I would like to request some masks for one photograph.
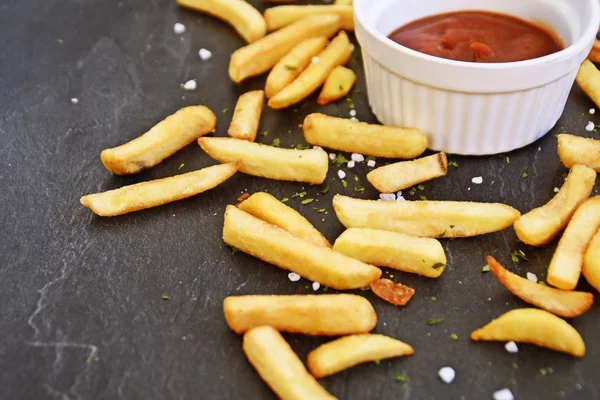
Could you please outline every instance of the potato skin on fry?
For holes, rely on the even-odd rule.
[[[518,343],[527,343],[572,355],[580,358],[585,355],[586,346],[580,334],[564,320],[546,311],[532,308],[525,308],[508,311],[485,326],[471,333],[471,339],[477,341],[514,341]]]
[[[248,331],[243,338],[243,349],[249,361],[261,377],[277,395],[282,400],[303,400],[307,399],[322,400],[335,400],[336,398],[327,392],[308,372],[301,361],[278,331],[268,326],[261,326]]]
[[[285,5],[269,8],[264,13],[264,17],[268,31],[274,31],[308,16],[320,14],[330,14],[339,15],[342,19],[341,29],[349,31],[354,31],[354,24],[353,7],[348,5]]]
[[[203,106],[189,106],[181,109],[169,116],[142,135],[120,146],[102,151],[101,159],[105,167],[110,171],[118,175],[135,174],[143,170],[154,166],[200,137],[212,132],[216,126],[216,117],[211,110]]]
[[[517,235],[520,240],[525,243],[534,246],[542,246],[552,241],[566,226],[578,207],[589,197],[594,187],[596,179],[596,172],[591,168],[581,165],[575,165],[571,170],[565,182],[558,193],[547,203],[544,206],[534,209],[523,215],[514,223],[514,228]]]
[[[356,75],[352,70],[341,65],[339,65],[333,69],[333,70],[326,79],[321,92],[317,100],[317,104],[324,105],[344,97],[350,92],[356,81]]]
[[[558,137],[558,153],[561,161],[566,168],[571,168],[577,164],[581,164],[593,169],[597,172],[600,172],[600,140],[585,138],[567,134],[560,134]]]
[[[322,345],[309,353],[307,360],[308,368],[312,375],[318,378],[322,378],[363,363],[403,356],[413,355],[415,351],[410,345],[393,338],[379,334],[359,334],[340,338]]]
[[[425,134],[417,129],[402,128],[368,124],[344,118],[337,118],[318,113],[308,114],[304,121],[303,126],[305,140],[310,144],[348,152],[352,152],[380,157],[395,158],[415,158],[427,149],[427,140]]]
[[[596,105],[598,107],[600,107],[600,71],[596,67],[591,61],[586,59],[581,66],[576,78],[576,81],[580,87],[586,94]]]
[[[229,163],[209,167],[199,170],[167,178],[140,183],[105,192],[83,196],[80,200],[81,204],[89,208],[96,214],[102,216],[116,216],[144,209],[158,206],[193,196],[213,188],[226,180],[234,174],[239,167],[239,163]]]
[[[253,142],[255,140],[259,126],[263,107],[264,97],[264,92],[261,90],[257,90],[244,93],[239,98],[236,105],[230,126],[228,130],[228,135],[232,137]]]
[[[561,290],[532,282],[508,271],[492,257],[488,256],[486,259],[491,270],[501,283],[512,293],[526,302],[564,318],[574,318],[586,312],[593,304],[594,298],[591,293]]]
[[[592,239],[585,254],[583,268],[582,272],[588,283],[593,287],[600,293],[600,228]]]
[[[410,187],[423,182],[446,175],[448,167],[447,155],[442,152],[411,161],[402,161],[377,168],[367,174],[367,179],[379,192],[386,193],[393,193]]]
[[[370,284],[371,291],[380,298],[391,304],[398,306],[404,306],[411,300],[415,293],[414,289],[400,283],[397,284],[390,280],[380,278]]]
[[[323,235],[304,217],[298,212],[292,208],[284,204],[269,193],[263,192],[259,192],[253,194],[246,200],[241,203],[238,208],[264,221],[281,228],[301,238],[309,241],[317,245],[331,247],[331,245]]]
[[[244,252],[286,270],[293,271],[310,280],[319,282],[323,285],[340,290],[362,288],[380,277],[381,270],[371,265],[366,264],[336,252],[324,246],[319,246],[298,237],[278,227],[261,220],[233,206],[227,206],[225,214],[223,233],[223,240],[228,244],[235,247]]]
[[[228,327],[237,333],[243,333],[250,329],[262,325],[269,325],[280,331],[310,335],[334,336],[370,332],[375,328],[377,321],[377,315],[371,303],[363,297],[350,294],[324,294],[320,295],[265,295],[231,296],[224,299],[223,308]]]

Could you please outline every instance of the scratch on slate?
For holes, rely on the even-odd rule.
[[[34,321],[36,317],[40,314],[45,307],[46,306],[45,301],[48,294],[49,290],[53,285],[62,280],[65,279],[67,266],[66,261],[63,261],[63,265],[60,270],[59,275],[57,278],[45,284],[38,292],[40,296],[36,304],[36,308],[27,321],[28,325],[34,330],[34,338],[37,338],[40,332],[40,330]]]
[[[34,342],[26,342],[25,344],[30,346],[37,347],[52,347],[61,349],[68,348],[83,349],[88,350],[88,356],[85,363],[89,364],[92,363],[93,359],[97,356],[98,350],[98,346],[91,344],[80,343],[68,342],[41,342],[38,341]]]
[[[246,282],[244,282],[238,286],[235,290],[236,291],[238,291],[248,283]]]

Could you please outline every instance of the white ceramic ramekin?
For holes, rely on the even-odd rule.
[[[464,155],[496,154],[525,146],[547,133],[556,123],[562,113],[579,67],[591,49],[600,23],[600,4],[597,0],[354,0],[356,35],[362,49],[370,106],[377,117],[384,125],[414,127],[428,133],[429,149]],[[566,48],[558,53],[527,61],[494,64],[459,62],[426,55],[399,45],[386,37],[395,29],[411,21],[431,15],[461,10],[485,10],[511,14],[529,20],[543,22],[553,27],[564,41]]]

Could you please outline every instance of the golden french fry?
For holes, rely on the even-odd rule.
[[[594,43],[594,45],[588,57],[589,60],[595,63],[600,63],[600,40],[598,40],[598,35],[597,38]],[[600,33],[600,29],[598,32]]]
[[[441,243],[437,239],[410,236],[402,233],[366,228],[349,228],[336,239],[333,249],[348,256],[369,264],[388,267],[433,278],[439,277],[446,267],[446,257]]]
[[[527,343],[576,356],[582,358],[585,353],[585,343],[578,332],[564,320],[546,311],[532,308],[525,308],[508,311],[485,326],[471,333],[471,339],[477,341],[514,341],[520,343]]]
[[[331,42],[328,47],[319,54],[317,62],[311,64],[292,82],[269,100],[268,105],[272,108],[277,109],[286,108],[303,100],[320,87],[335,67],[346,63],[350,58],[352,51],[352,46],[346,33],[342,30]]]
[[[229,66],[229,76],[233,82],[239,83],[248,78],[268,71],[295,46],[306,39],[323,36],[331,37],[341,28],[341,18],[336,15],[328,14],[310,16],[270,34],[259,40],[235,51],[232,55]]]
[[[346,228],[372,228],[398,232],[416,236],[445,238],[469,237],[499,231],[508,227],[520,216],[519,211],[505,204],[447,201],[398,201],[394,202],[363,200],[340,195],[335,195],[333,199],[333,206],[339,220]]]
[[[597,106],[600,107],[600,72],[591,61],[586,59],[581,66],[576,78],[577,82],[580,87]]]
[[[367,180],[379,191],[383,193],[392,193],[435,178],[441,177],[446,175],[448,167],[447,155],[442,152],[436,154],[411,161],[398,162],[377,168],[367,174]]]
[[[592,306],[594,299],[592,293],[568,291],[552,288],[548,286],[538,284],[508,271],[492,257],[488,256],[486,259],[491,270],[501,283],[512,293],[526,302],[564,318],[571,318],[576,317],[584,313]]]
[[[573,290],[576,286],[579,280],[583,264],[584,255],[593,237],[600,227],[600,196],[596,196],[590,198],[581,205],[573,215],[559,242],[548,269],[547,282],[556,287],[567,290]]]
[[[353,0],[335,0],[334,4],[339,5],[353,5]]]
[[[229,163],[208,167],[200,170],[166,178],[136,184],[105,192],[83,196],[80,200],[81,204],[89,208],[96,214],[102,216],[115,216],[131,212],[158,206],[193,196],[213,188],[226,180],[234,174],[239,167],[239,163]]]
[[[323,400],[332,400],[337,399],[327,392],[308,372],[301,361],[278,331],[269,326],[261,326],[248,331],[243,337],[243,349],[249,361],[261,377],[277,395],[282,400],[302,400],[306,399]]]
[[[227,206],[225,214],[223,233],[223,240],[228,244],[235,247],[244,252],[286,270],[295,272],[309,280],[316,281],[326,286],[340,290],[362,288],[380,277],[381,270],[373,266],[361,262],[334,251],[327,247],[314,244],[298,237],[278,227],[261,220],[233,206]]]
[[[583,267],[582,272],[588,283],[598,291],[600,292],[600,230],[593,236],[593,237],[587,249],[585,254]]]
[[[323,86],[323,88],[317,100],[318,104],[324,105],[346,96],[350,91],[356,80],[356,75],[352,70],[340,65],[333,69],[327,78]]]
[[[233,138],[226,138],[206,137],[198,140],[199,146],[213,158],[221,162],[241,161],[240,171],[250,175],[279,180],[304,182],[318,184],[324,182],[328,168],[328,156],[325,151],[317,149],[300,150],[279,148]]]
[[[520,240],[525,243],[534,246],[541,246],[545,245],[554,239],[566,226],[578,207],[589,197],[594,187],[596,176],[596,172],[592,169],[582,165],[575,165],[571,169],[569,174],[565,182],[557,194],[548,203],[521,216],[514,224],[514,228],[517,235]]]
[[[253,142],[256,137],[260,122],[264,99],[264,92],[261,90],[246,92],[240,96],[237,102],[230,126],[228,130],[228,135],[235,138],[251,141]]]
[[[307,359],[308,368],[312,375],[318,378],[322,378],[366,362],[373,362],[379,360],[412,355],[415,353],[414,349],[409,345],[396,339],[379,334],[360,334],[340,338],[322,345],[309,353]]]
[[[191,106],[182,108],[159,123],[142,135],[120,146],[102,151],[101,160],[107,169],[118,175],[133,174],[154,166],[200,137],[214,131],[216,124],[216,118],[211,110],[203,106]]]
[[[304,217],[298,212],[292,208],[284,204],[269,193],[261,192],[253,194],[239,205],[238,208],[262,220],[285,230],[301,238],[321,246],[331,247],[331,245],[323,235]]]
[[[308,39],[298,44],[275,65],[269,74],[266,81],[265,92],[267,98],[273,97],[300,75],[305,68],[312,63],[313,57],[317,56],[327,45],[327,36]]]
[[[338,150],[388,158],[415,158],[427,149],[427,140],[425,134],[417,129],[402,128],[368,124],[344,118],[337,118],[318,113],[308,114],[304,121],[303,126],[305,140],[311,144]]]
[[[374,329],[377,322],[377,315],[372,305],[364,297],[348,294],[320,295],[266,295],[232,296],[225,299],[223,304],[225,317],[230,328],[237,333],[243,333],[260,325],[269,325],[280,331],[310,335],[334,336],[369,332]]]
[[[176,0],[180,6],[192,9],[200,12],[207,13],[217,18],[222,20],[232,26],[245,41],[249,43],[253,42],[265,36],[266,32],[266,24],[264,19],[258,10],[245,0]]]
[[[264,17],[268,31],[274,31],[297,21],[308,16],[324,14],[332,14],[339,15],[342,19],[341,29],[352,31],[354,30],[353,7],[350,5],[284,5],[267,9],[264,13]]]
[[[558,153],[562,163],[568,168],[570,168],[578,164],[581,164],[593,169],[597,172],[600,172],[600,140],[585,138],[567,134],[560,134],[558,137]]]

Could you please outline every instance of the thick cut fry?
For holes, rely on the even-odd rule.
[[[331,245],[323,235],[304,217],[297,211],[281,202],[269,193],[259,192],[252,195],[238,206],[238,208],[262,220],[279,227],[301,238],[321,246],[331,247]]]
[[[564,320],[546,311],[532,308],[525,308],[508,311],[485,326],[473,332],[470,338],[476,341],[510,341],[533,344],[538,346],[565,353],[582,358],[585,353],[585,344],[582,338],[576,330]]]
[[[569,169],[578,164],[584,165],[595,170],[596,172],[600,172],[600,140],[585,138],[567,134],[560,134],[558,137],[558,153],[562,163]]]
[[[345,64],[350,58],[352,51],[352,46],[345,32],[342,31],[333,39],[328,47],[319,54],[317,62],[311,64],[291,83],[270,99],[268,104],[271,108],[276,109],[286,108],[303,100],[320,87],[325,81],[333,69],[339,65]]]
[[[337,118],[318,113],[307,115],[304,121],[303,126],[305,140],[311,144],[338,150],[388,158],[413,158],[418,156],[427,149],[427,140],[425,134],[417,129],[402,128],[368,124],[344,118]]]
[[[588,283],[598,291],[600,292],[600,231],[599,229],[592,239],[585,254],[583,268],[582,272]]]
[[[179,5],[188,8],[205,13],[207,13],[217,18],[222,20],[232,26],[246,42],[251,43],[265,36],[266,32],[266,24],[264,19],[258,10],[245,0],[176,0]]]
[[[339,15],[342,19],[341,29],[352,31],[354,30],[353,7],[348,5],[284,5],[267,9],[264,13],[264,17],[268,31],[274,31],[297,21],[308,16],[323,14],[332,14]]]
[[[237,102],[231,124],[228,130],[228,135],[235,138],[251,141],[253,142],[256,137],[260,122],[264,99],[264,92],[261,90],[257,90],[248,92],[240,96]]]
[[[229,66],[229,76],[233,82],[239,83],[248,78],[268,71],[295,46],[306,39],[323,36],[330,37],[340,30],[341,18],[336,15],[318,15],[307,17],[278,31],[272,33],[257,41],[235,51],[232,55]]]
[[[239,163],[229,163],[210,167],[176,176],[136,184],[105,192],[83,196],[80,200],[81,204],[89,208],[96,214],[102,216],[115,216],[144,209],[158,206],[193,196],[213,188],[226,180],[234,174],[239,167]]]
[[[548,286],[538,284],[512,273],[507,270],[492,257],[488,256],[486,259],[491,270],[501,283],[512,293],[526,302],[562,317],[567,318],[577,317],[585,312],[592,306],[594,300],[592,293],[568,291],[552,288]]]
[[[320,184],[325,180],[328,168],[328,157],[325,151],[317,149],[300,150],[279,148],[232,138],[223,138],[208,137],[199,139],[198,143],[211,157],[221,162],[241,161],[240,171],[250,175],[279,180],[305,182],[315,184]]]
[[[595,40],[594,45],[588,57],[589,60],[595,63],[600,63],[600,40],[598,40],[598,36],[597,34],[597,39]],[[600,34],[600,29],[599,32]]]
[[[377,315],[370,302],[361,296],[346,294],[321,295],[269,295],[237,296],[227,297],[223,303],[225,318],[230,328],[237,333],[243,333],[255,327],[263,325],[269,325],[280,331],[310,335],[334,336],[369,332],[374,329],[377,322]]]
[[[107,169],[118,175],[133,174],[154,166],[200,137],[214,131],[216,124],[216,118],[210,109],[203,106],[190,106],[181,109],[157,124],[147,132],[127,143],[117,147],[104,150],[101,154],[101,160]]]
[[[244,252],[281,268],[295,272],[309,280],[316,281],[326,286],[341,290],[362,288],[380,277],[381,270],[373,266],[361,262],[334,251],[327,247],[316,245],[300,238],[278,227],[261,220],[233,206],[227,206],[223,231],[223,240],[228,244],[235,247]]]
[[[404,233],[415,236],[445,238],[469,237],[499,231],[508,227],[520,216],[520,212],[507,205],[499,203],[487,203],[440,201],[411,201],[393,202],[375,201],[356,199],[340,195],[335,195],[333,201],[334,209],[339,220],[346,227],[368,228],[379,229]]]
[[[574,214],[558,244],[549,266],[547,278],[548,283],[556,287],[567,290],[573,290],[576,286],[579,280],[583,264],[584,255],[593,237],[600,227],[600,196],[596,196],[589,199],[580,206]]]
[[[368,181],[379,191],[383,193],[392,193],[435,178],[441,177],[446,175],[448,167],[447,157],[445,153],[441,152],[436,154],[411,161],[404,161],[380,167],[367,174]]]
[[[441,243],[435,239],[410,236],[402,233],[366,228],[350,228],[341,234],[334,243],[334,250],[369,264],[388,267],[433,278],[438,278],[445,269],[446,257]]]
[[[392,281],[388,279],[378,279],[370,284],[370,287],[373,293],[387,302],[397,306],[405,306],[412,298],[415,292],[415,290],[407,286],[400,283],[396,284]]]
[[[514,228],[517,235],[520,240],[525,243],[534,246],[541,246],[545,245],[554,239],[566,226],[578,207],[589,197],[594,187],[596,176],[596,172],[592,169],[582,165],[575,165],[572,168],[565,182],[557,194],[548,203],[521,216],[514,224]]]
[[[576,78],[577,82],[580,87],[597,106],[600,107],[600,72],[591,61],[586,59],[581,66]]]
[[[311,64],[313,57],[317,56],[327,45],[327,38],[325,36],[308,39],[298,44],[275,65],[269,74],[266,81],[265,92],[267,98],[273,97],[300,75],[300,74],[307,66]]]
[[[324,105],[344,97],[349,93],[356,81],[356,74],[350,69],[340,65],[338,66],[330,73],[325,82],[322,90],[317,100],[318,104]]]
[[[337,399],[327,392],[308,372],[301,361],[278,331],[267,325],[250,330],[244,335],[243,344],[243,349],[249,361],[263,379],[281,400],[303,400],[307,399],[324,400],[332,400]]]
[[[366,362],[372,362],[380,360],[411,355],[415,353],[414,349],[409,345],[396,339],[379,334],[362,334],[343,337],[324,344],[309,353],[307,359],[308,368],[312,375],[318,378],[322,378]]]

